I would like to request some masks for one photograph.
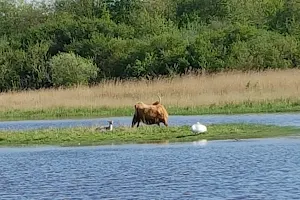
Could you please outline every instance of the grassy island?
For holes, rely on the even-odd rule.
[[[143,126],[138,128],[118,127],[110,132],[102,132],[96,131],[94,127],[82,128],[84,127],[70,128],[61,128],[20,131],[0,131],[0,146],[20,146],[43,145],[74,146],[83,145],[83,146],[96,145],[126,144],[133,143],[137,144],[146,143],[158,143],[187,142],[196,141],[204,139],[209,140],[238,139],[260,138],[264,138],[286,136],[290,136],[300,134],[300,129],[293,127],[281,127],[270,125],[244,124],[213,124],[208,126],[208,132],[196,135],[191,132],[189,126],[158,127],[156,126]]]

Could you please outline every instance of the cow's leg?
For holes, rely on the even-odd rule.
[[[134,127],[137,122],[137,119],[135,114],[132,120],[132,126],[130,127]]]
[[[168,122],[166,120],[162,120],[162,123],[167,127],[168,126]]]
[[[137,127],[139,127],[140,126],[141,118],[138,118],[137,121]]]
[[[133,119],[132,124],[131,128],[132,127],[134,127],[136,123]]]
[[[137,122],[132,122],[132,126],[131,127],[133,128]]]

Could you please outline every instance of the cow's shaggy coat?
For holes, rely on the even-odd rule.
[[[137,122],[137,127],[139,127],[141,121],[142,122],[148,125],[157,124],[159,127],[161,122],[162,123],[166,126],[168,126],[168,113],[164,106],[161,103],[161,99],[159,95],[159,101],[157,101],[149,105],[142,102],[138,102],[138,103],[134,105],[135,111],[132,121],[132,126],[133,128]]]

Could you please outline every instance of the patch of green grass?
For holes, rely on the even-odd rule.
[[[288,112],[300,112],[300,101],[284,99],[279,99],[279,100],[255,102],[248,101],[240,104],[229,103],[224,105],[216,105],[188,107],[174,106],[166,106],[167,109],[170,115],[192,115],[215,114],[232,114],[255,113],[265,113]],[[72,118],[80,118],[103,117],[131,116],[132,116],[134,111],[132,106],[128,106],[126,107],[121,107],[117,108],[111,107],[96,107],[92,108],[90,107],[70,108],[58,107],[60,108],[39,109],[25,110],[21,109],[15,110],[0,111],[0,120],[18,120],[49,119]]]
[[[293,127],[281,127],[270,125],[242,124],[222,124],[218,125],[208,125],[208,132],[201,134],[193,134],[190,130],[190,126],[159,127],[157,126],[142,126],[138,128],[123,127],[119,127],[110,132],[100,132],[95,130],[95,127],[84,128],[80,127],[72,128],[60,128],[18,131],[0,131],[0,145],[3,146],[38,145],[57,145],[61,146],[88,145],[123,144],[134,143],[153,143],[176,142],[184,142],[202,140],[200,139],[212,140],[233,139],[264,138],[282,136],[287,136],[300,134],[300,129]]]

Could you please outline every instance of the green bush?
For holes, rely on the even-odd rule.
[[[96,66],[89,60],[76,55],[73,53],[60,53],[57,55],[52,57],[50,61],[50,65],[53,85],[57,87],[60,86],[71,86],[79,84],[84,85],[88,83],[90,79],[95,78],[98,70]]]

